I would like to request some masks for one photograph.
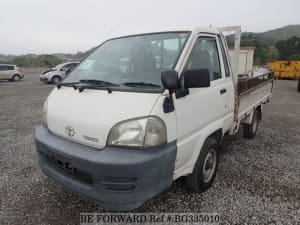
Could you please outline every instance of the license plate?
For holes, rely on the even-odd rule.
[[[51,159],[52,157],[57,166],[58,167],[70,173],[74,173],[73,174],[76,172],[74,167],[72,166],[71,162],[67,159],[59,155],[55,154],[51,154]]]

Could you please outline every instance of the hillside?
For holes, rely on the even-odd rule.
[[[266,42],[270,44],[270,45],[274,45],[277,41],[281,40],[285,40],[293,36],[295,36],[300,37],[300,24],[296,25],[290,25],[272,30],[266,31],[267,32],[256,33],[252,32],[244,33],[245,35],[249,34],[258,39]]]
[[[299,50],[292,47],[293,51],[284,51],[288,49],[286,46],[281,49],[281,53],[278,50],[277,42],[286,40],[294,36],[300,38],[300,24],[296,25],[290,25],[260,33],[250,32],[242,32],[241,46],[255,46],[256,48],[254,58],[254,64],[264,64],[269,61],[280,59],[291,59],[295,60],[299,58],[300,54]],[[75,54],[71,54],[59,53],[48,55],[41,55],[29,54],[20,56],[6,55],[1,55],[0,51],[0,63],[9,63],[16,64],[20,66],[44,66],[44,60],[46,59],[54,65],[60,62],[66,61],[72,59],[78,60],[82,59],[96,48],[93,48],[84,52],[78,52]],[[228,35],[227,38],[229,46],[233,46],[234,41],[233,39],[234,35]],[[286,44],[289,46],[295,46],[292,44]]]

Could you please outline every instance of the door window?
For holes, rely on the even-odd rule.
[[[202,37],[197,39],[197,41],[192,51],[189,59],[186,66],[185,70],[192,69],[208,69],[210,73],[210,75],[211,81],[216,80],[221,78],[221,74],[219,57],[217,45],[216,40],[215,38],[207,38]]]
[[[0,66],[0,71],[14,70],[14,66],[10,66],[4,65],[5,66]]]
[[[61,68],[61,71],[64,71],[66,69],[72,69],[73,65],[72,67],[73,64],[68,64],[66,65]]]

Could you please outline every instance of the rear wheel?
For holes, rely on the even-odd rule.
[[[54,76],[51,81],[52,83],[56,84],[60,83],[61,79],[59,76]]]
[[[205,191],[210,188],[213,182],[216,175],[218,164],[218,158],[217,151],[218,147],[217,142],[215,139],[211,138],[206,138],[208,139],[204,143],[197,161],[192,174],[188,175],[185,179],[186,184],[194,191],[197,192],[201,192]]]
[[[15,74],[14,76],[13,74],[12,81],[16,82],[21,80],[21,76],[17,74]]]
[[[250,139],[254,138],[254,137],[256,134],[258,129],[259,123],[259,111],[256,109],[253,116],[251,124],[244,124],[244,131],[243,136],[246,138]]]
[[[299,77],[297,89],[299,93],[300,91],[300,79]]]

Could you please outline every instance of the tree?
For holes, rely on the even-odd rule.
[[[297,55],[299,55],[300,53],[300,38],[295,36],[292,37],[286,40],[282,40],[277,42],[276,45],[275,45],[279,52],[279,59],[284,60],[295,60],[296,57],[298,59]]]
[[[276,53],[273,51],[272,50],[272,55],[269,55],[270,47],[270,46],[267,42],[260,40],[250,33],[242,33],[240,46],[244,46],[246,47],[253,46],[255,47],[254,56],[254,64],[257,65],[262,65],[266,63],[269,59],[270,58],[275,58]],[[227,36],[227,41],[229,46],[233,46],[234,44],[233,34],[229,36]]]
[[[22,67],[43,67],[48,66],[45,64],[45,60],[49,62],[50,64],[54,66],[63,62],[65,62],[55,56],[51,55],[42,55],[34,56],[28,55],[24,55],[22,56],[17,56],[9,63],[15,64]]]

